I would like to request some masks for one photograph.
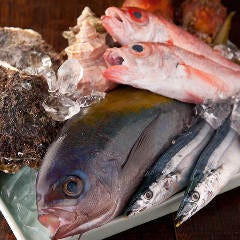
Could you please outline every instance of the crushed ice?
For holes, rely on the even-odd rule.
[[[197,106],[196,109],[196,113],[200,115],[203,119],[205,119],[208,124],[215,129],[219,128],[230,114],[232,110],[232,103],[231,99],[226,99],[228,100],[222,100],[217,102],[209,100],[206,101],[202,104]]]
[[[231,128],[234,129],[240,136],[240,93],[238,94],[237,95],[233,97],[233,103],[234,103],[232,112],[231,117]]]
[[[51,59],[45,56],[41,59],[41,63],[35,69],[39,75],[43,75],[46,79],[48,83],[50,96],[44,101],[43,106],[45,110],[54,120],[59,121],[64,121],[79,113],[82,108],[88,107],[94,103],[101,100],[105,95],[104,93],[100,93],[92,89],[92,93],[84,97],[77,87],[79,83],[83,77],[83,68],[77,59],[70,59],[64,62],[60,67],[57,73],[57,77],[51,66],[52,66]]]
[[[232,43],[233,42],[227,41],[227,44],[223,44],[217,45],[213,48],[217,51],[220,52],[221,55],[230,60],[235,62],[240,63],[240,51],[237,46]]]

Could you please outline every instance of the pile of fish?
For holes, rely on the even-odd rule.
[[[105,51],[100,54],[99,61],[105,60],[102,77],[99,84],[115,82],[146,90],[139,90],[127,87],[120,87],[107,94],[105,98],[88,108],[84,109],[68,121],[48,150],[38,175],[37,186],[37,202],[40,222],[50,230],[52,239],[59,239],[82,233],[107,223],[126,209],[127,214],[135,214],[163,202],[176,193],[187,187],[185,195],[177,214],[177,225],[183,223],[215,197],[230,179],[232,175],[240,171],[239,114],[240,66],[224,57],[216,50],[163,17],[137,8],[127,7],[121,9],[110,6],[102,18],[102,24],[109,33],[122,47],[105,49],[106,45],[101,46]],[[82,55],[86,49],[81,47],[87,45],[84,41],[74,42],[82,30],[90,29],[94,36],[100,35],[87,23],[81,23],[77,35],[70,34],[72,44],[67,50],[81,51]],[[193,104],[200,104],[200,115],[193,115]],[[180,101],[171,100],[160,95],[176,99]],[[78,58],[79,63],[86,59]],[[97,72],[100,66],[95,63]],[[90,82],[83,80],[84,85]]]
[[[147,172],[139,190],[128,207],[128,211],[133,214],[154,205],[161,203],[187,185],[186,194],[177,214],[177,226],[185,221],[214,198],[230,179],[232,175],[240,171],[240,162],[237,157],[239,153],[239,126],[236,119],[238,104],[240,66],[226,59],[222,55],[200,40],[162,17],[153,14],[136,8],[128,8],[120,9],[113,7],[106,10],[106,16],[102,17],[103,25],[113,37],[125,47],[109,49],[105,52],[105,59],[109,67],[103,74],[110,80],[144,89],[185,102],[201,104],[204,109],[203,120],[190,128],[188,132],[176,139],[176,143],[161,156],[152,169]],[[223,102],[213,107],[209,105],[209,100]],[[233,104],[235,110],[231,113]],[[229,99],[234,96],[235,100]]]

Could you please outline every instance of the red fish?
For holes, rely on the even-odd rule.
[[[195,54],[202,55],[223,66],[231,69],[235,71],[240,71],[240,66],[224,58],[220,54],[205,43],[181,28],[170,22],[163,17],[155,15],[149,12],[136,8],[131,8],[119,9],[115,7],[111,7],[106,10],[106,15],[102,17],[102,21],[103,25],[112,37],[116,40],[122,45],[130,44],[136,42],[151,42],[166,43],[171,44],[192,52]]]
[[[195,103],[201,103],[205,100],[209,99],[216,100],[223,98],[227,98],[239,92],[240,88],[240,73],[218,64],[206,58],[172,45],[157,43],[135,43],[124,47],[108,49],[105,53],[104,57],[109,67],[103,74],[108,79],[112,81],[129,85],[139,88],[146,89],[159,94],[186,102]]]

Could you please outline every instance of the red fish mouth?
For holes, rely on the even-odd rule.
[[[108,17],[112,17],[110,18],[114,19],[120,23],[123,23],[125,18],[124,13],[123,14],[122,10],[119,9],[114,7],[110,7],[105,11],[105,15]],[[104,19],[104,16],[103,17]]]
[[[126,18],[123,11],[119,9],[114,7],[111,7],[106,10],[105,14],[106,15],[101,18],[103,26],[116,42],[122,43],[120,37],[118,36],[122,36],[124,33],[124,25],[127,24],[125,18],[126,20]]]
[[[56,216],[52,214],[46,214],[39,216],[38,219],[44,227],[45,226],[50,232],[50,238],[53,238],[56,234],[59,229],[60,225],[60,219]]]
[[[124,57],[119,54],[118,52],[111,49],[109,49],[105,52],[104,57],[104,59],[108,67],[119,65],[123,65],[124,61]]]
[[[107,79],[114,82],[118,83],[127,84],[132,78],[136,78],[137,79],[136,73],[134,71],[134,67],[130,67],[130,66],[134,66],[134,60],[133,62],[128,58],[126,52],[124,55],[124,52],[118,48],[114,48],[116,49],[109,49],[105,52],[104,57],[104,59],[106,63],[108,68],[104,71],[103,72],[103,76]]]

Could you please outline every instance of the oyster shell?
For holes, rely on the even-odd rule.
[[[34,168],[38,168],[45,153],[47,148],[56,136],[58,130],[62,125],[48,117],[41,104],[48,95],[48,86],[46,81],[43,77],[39,76],[28,75],[11,66],[6,63],[0,62],[0,143],[0,170],[9,173],[14,173],[19,170],[22,166],[29,166]]]
[[[9,173],[14,173],[24,166],[28,166],[36,168],[39,166],[48,146],[53,140],[62,124],[51,119],[44,110],[42,104],[49,95],[48,77],[52,80],[55,75],[54,68],[58,69],[59,65],[63,62],[63,58],[58,55],[49,45],[45,43],[40,34],[32,30],[28,29],[12,28],[5,27],[0,29],[0,170]]]

